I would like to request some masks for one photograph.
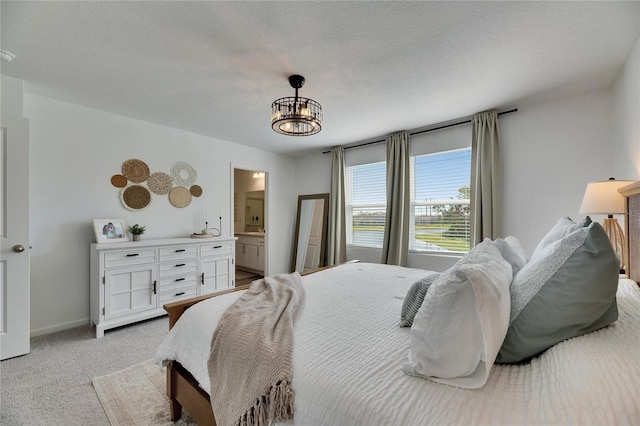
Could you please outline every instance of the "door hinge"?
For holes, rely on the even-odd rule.
[[[105,281],[106,279],[104,275],[103,278],[102,283],[105,284]]]
[[[102,315],[105,315],[105,309],[103,306],[102,311]]]

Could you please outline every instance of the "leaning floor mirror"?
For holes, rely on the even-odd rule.
[[[294,271],[302,272],[318,268],[324,266],[325,258],[325,248],[328,222],[329,194],[322,194],[302,195],[298,196],[297,215],[295,233],[292,267]]]

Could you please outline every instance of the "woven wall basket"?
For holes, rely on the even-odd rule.
[[[124,162],[122,166],[122,174],[130,181],[136,183],[140,183],[146,181],[149,176],[149,169],[148,165],[144,162],[140,160],[136,159],[131,159]]]
[[[147,184],[150,190],[154,193],[160,195],[164,195],[169,193],[173,187],[173,177],[165,173],[160,172],[156,172],[151,174],[147,180]]]
[[[201,196],[203,192],[202,188],[198,185],[192,185],[190,188],[190,192],[192,196],[196,197],[200,197]]]
[[[117,174],[112,176],[111,181],[112,185],[118,188],[122,188],[126,186],[128,182],[127,178],[121,174]]]
[[[188,189],[180,186],[179,186],[172,189],[169,193],[169,200],[172,205],[176,207],[181,208],[187,207],[190,203],[192,199],[192,195]]]
[[[131,210],[138,210],[142,209],[146,207],[150,204],[151,200],[151,194],[148,189],[139,185],[132,185],[122,190],[121,195],[121,201],[124,207]]]

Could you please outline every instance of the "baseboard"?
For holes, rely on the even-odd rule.
[[[30,331],[30,337],[32,338],[41,336],[78,327],[90,324],[90,318],[87,318],[80,320],[59,324],[53,326],[36,329]]]

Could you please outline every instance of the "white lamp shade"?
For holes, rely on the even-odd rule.
[[[579,213],[582,214],[604,214],[611,215],[624,213],[624,197],[618,191],[618,189],[634,182],[629,180],[607,180],[609,181],[590,182],[587,186],[582,202]]]

